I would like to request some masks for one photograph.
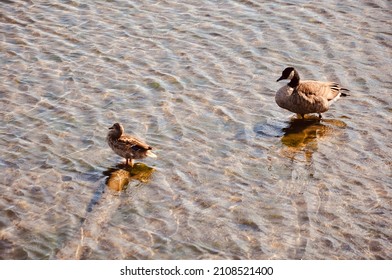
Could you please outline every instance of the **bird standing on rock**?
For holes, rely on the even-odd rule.
[[[278,90],[275,96],[275,100],[278,105],[279,106],[292,112],[299,114],[303,119],[305,114],[318,113],[320,119],[322,118],[321,113],[325,112],[329,109],[330,105],[340,98],[342,96],[348,96],[343,92],[348,92],[349,90],[341,87],[338,83],[333,82],[311,81],[313,80],[304,81],[300,81],[300,76],[294,67],[287,67],[282,73],[281,77],[277,81],[288,79],[290,82]]]
[[[133,165],[133,159],[141,159],[147,157],[151,157],[156,158],[157,156],[151,152],[152,147],[137,138],[130,135],[124,134],[124,129],[122,125],[116,122],[114,125],[110,127],[107,137],[107,143],[116,154],[126,159],[126,163],[128,166],[129,162],[132,167]]]

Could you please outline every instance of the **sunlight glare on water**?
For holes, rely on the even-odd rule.
[[[166,1],[132,1],[128,0],[94,1],[66,0],[40,1],[3,0],[0,7],[0,108],[0,170],[0,259],[392,259],[392,207],[391,154],[392,108],[391,41],[391,1],[330,1],[322,3],[303,1]],[[303,79],[333,80],[350,89],[350,95],[336,102],[320,121],[310,118],[303,120],[276,105],[273,94],[284,84],[275,82],[286,66],[295,66]],[[108,129],[115,122],[123,123],[126,132],[137,136],[153,146],[158,158],[138,160],[135,169],[121,168],[122,159],[111,151],[105,140]]]

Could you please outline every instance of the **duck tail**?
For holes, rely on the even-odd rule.
[[[156,155],[152,152],[149,150],[146,152],[146,156],[148,157],[157,158],[157,155]]]

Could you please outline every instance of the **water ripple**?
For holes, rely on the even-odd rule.
[[[391,33],[388,28],[390,3],[386,1],[354,1],[319,3],[276,1],[177,1],[24,1],[3,1],[0,9],[1,41],[0,138],[1,148],[0,167],[3,175],[0,180],[0,235],[1,259],[391,259],[391,194],[391,96],[390,51]],[[280,85],[275,82],[283,68],[294,64],[305,79],[335,80],[351,90],[350,96],[334,104],[321,121],[310,118],[302,122],[275,104],[274,93]],[[115,122],[122,122],[126,131],[144,139],[154,147],[158,160],[144,159],[146,170],[155,170],[150,174],[138,175],[117,166],[122,160],[112,153],[105,141],[107,128]],[[120,183],[111,181],[114,176],[121,177]]]

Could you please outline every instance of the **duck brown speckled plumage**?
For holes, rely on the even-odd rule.
[[[332,103],[333,103],[342,96],[346,96],[348,95],[342,91],[349,91],[346,89],[341,87],[338,83],[333,82],[311,81],[313,80],[304,81],[300,81],[300,77],[297,71],[292,67],[288,67],[283,71],[281,77],[276,81],[287,79],[291,81],[288,84],[278,90],[275,97],[275,101],[280,107],[301,115],[303,119],[305,114],[318,113],[320,120],[321,118],[321,113],[327,111]]]
[[[109,130],[107,137],[107,143],[116,154],[126,159],[127,166],[130,159],[130,165],[133,166],[133,159],[141,159],[147,157],[151,157],[156,158],[157,156],[151,152],[152,147],[137,138],[130,135],[124,134],[124,129],[122,125],[116,122]]]

